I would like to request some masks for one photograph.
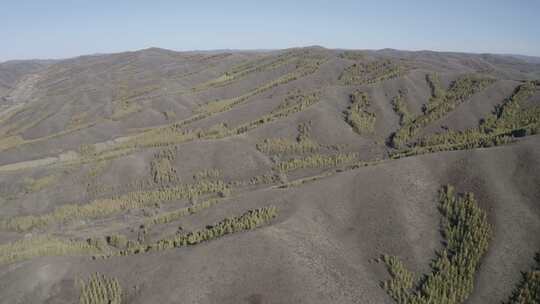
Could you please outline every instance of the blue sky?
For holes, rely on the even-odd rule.
[[[320,0],[298,1],[233,1],[207,1],[203,0],[183,1],[108,1],[0,0],[0,60],[39,58],[65,58],[84,54],[116,52],[146,48],[152,46],[178,50],[211,49],[269,49],[311,45],[320,45],[330,48],[345,48],[368,49],[390,48],[414,50],[423,49],[472,52],[511,53],[540,56],[540,0],[519,0],[389,1],[385,0],[367,1],[324,1]]]

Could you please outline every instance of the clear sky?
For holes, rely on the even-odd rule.
[[[0,60],[39,58],[63,58],[85,54],[117,52],[145,48],[153,46],[177,50],[226,49],[270,49],[312,45],[320,45],[330,48],[379,49],[388,48],[415,50],[423,49],[474,52],[511,53],[540,56],[540,0],[462,0],[444,1],[440,0],[396,1],[381,0],[365,1],[358,0],[342,1],[303,0],[239,1],[230,0],[216,1],[199,0],[183,1],[142,1],[90,0],[86,1],[50,0],[0,0]]]

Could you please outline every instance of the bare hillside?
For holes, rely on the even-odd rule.
[[[540,65],[535,58],[507,55],[399,51],[335,50],[315,47],[271,51],[178,52],[156,48],[115,54],[95,55],[52,61],[16,61],[0,63],[0,303],[430,303],[439,303],[451,296],[453,303],[502,303],[522,289],[520,272],[534,271],[534,255],[540,251]]]

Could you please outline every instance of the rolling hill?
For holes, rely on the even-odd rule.
[[[0,64],[0,303],[390,303],[527,303],[524,290],[540,284],[535,258],[540,248],[540,60],[522,56],[393,50],[336,50],[315,46],[283,50],[182,52],[153,48],[133,52],[93,55],[53,61],[11,61]],[[520,272],[531,272],[530,283]]]

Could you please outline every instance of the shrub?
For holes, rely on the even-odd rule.
[[[382,286],[396,302],[401,304],[414,303],[410,294],[413,287],[414,287],[416,280],[413,273],[409,271],[401,261],[395,256],[383,255],[382,260],[386,265],[389,273],[392,279],[384,282]]]
[[[309,139],[305,139],[299,142],[284,138],[269,138],[271,139],[266,139],[262,142],[256,145],[257,149],[262,152],[268,154],[299,154],[316,152],[319,148],[319,145],[315,142]]]
[[[410,148],[407,148],[390,154],[391,158],[398,158],[422,154],[446,151],[462,150],[466,149],[483,148],[491,147],[510,143],[515,141],[514,137],[503,134],[483,134],[473,129],[462,132],[456,132],[454,131],[440,134],[436,134],[422,139]]]
[[[404,67],[399,65],[388,59],[381,60],[377,60],[368,62],[358,62],[346,68],[338,78],[339,82],[343,85],[352,85],[371,84],[398,77],[402,75],[406,72]]]
[[[36,257],[46,256],[85,255],[97,254],[101,252],[101,248],[86,241],[69,240],[65,240],[45,235],[27,238],[1,245],[0,246],[0,264],[3,264],[26,260]]]
[[[537,253],[536,258],[536,266],[531,270],[527,272],[523,272],[521,280],[514,291],[507,304],[525,304],[540,303],[540,253]]]
[[[162,186],[170,185],[179,181],[176,171],[172,163],[176,157],[176,149],[172,148],[161,150],[155,154],[153,159],[150,164],[150,169],[153,183]]]
[[[516,88],[511,97],[505,100],[503,104],[495,108],[494,113],[481,122],[479,129],[486,133],[496,133],[514,131],[521,129],[526,129],[531,132],[537,131],[540,121],[540,106],[535,106],[528,108],[523,108],[523,104],[527,99],[533,95],[537,87],[534,82],[526,82]]]
[[[217,179],[221,177],[222,173],[219,169],[206,169],[198,172],[194,175],[194,179],[197,180],[213,179]]]
[[[225,235],[247,230],[254,229],[268,223],[277,216],[277,208],[272,206],[247,211],[242,216],[227,218],[213,225],[209,225],[205,228],[200,230],[187,233],[184,233],[160,240],[150,245],[141,245],[119,252],[118,255],[127,255],[138,254],[153,251],[158,251],[199,244],[199,243],[216,239]]]
[[[311,136],[311,130],[312,122],[310,119],[308,122],[304,122],[299,124],[297,127],[298,134],[296,139],[297,139],[298,142],[303,142],[301,141],[309,140]]]
[[[514,138],[538,133],[540,126],[540,106],[534,106],[527,108],[523,108],[522,102],[531,96],[535,89],[534,83],[531,82],[518,86],[510,98],[506,99],[503,105],[496,107],[493,114],[486,119],[482,119],[478,127],[460,131],[447,130],[446,132],[431,135],[420,139],[410,147],[392,154],[392,158],[442,151],[467,149],[496,146],[509,143],[516,140]]]
[[[445,248],[437,253],[437,257],[432,264],[432,272],[428,274],[421,280],[415,280],[413,276],[396,257],[383,256],[382,260],[386,265],[392,278],[382,283],[383,287],[396,303],[404,304],[443,303],[454,304],[463,303],[472,292],[474,283],[474,276],[479,267],[481,258],[487,250],[489,241],[491,237],[491,228],[487,221],[486,213],[478,207],[477,203],[472,193],[467,193],[463,195],[456,195],[453,186],[445,186],[440,192],[441,227]]]
[[[423,114],[416,117],[406,124],[402,126],[391,138],[392,144],[395,148],[403,148],[411,139],[417,135],[419,131],[430,123],[442,118],[455,109],[459,105],[464,102],[475,93],[484,89],[495,81],[489,78],[482,78],[472,75],[466,75],[453,82],[449,90],[439,97],[430,101]]]
[[[276,174],[263,174],[256,176],[252,177],[247,180],[239,180],[231,182],[231,185],[236,187],[237,186],[245,186],[263,184],[272,184],[276,183],[280,181],[280,176]]]
[[[249,98],[262,93],[279,85],[281,85],[309,75],[317,71],[320,63],[318,60],[307,60],[300,65],[293,71],[265,84],[242,95],[234,98],[210,102],[198,108],[196,112],[199,113],[215,114],[229,110],[233,107],[246,102]]]
[[[92,144],[81,144],[79,147],[79,153],[80,153],[82,157],[91,157],[95,155],[96,153],[96,146]]]
[[[143,108],[142,106],[134,102],[130,101],[126,99],[124,100],[113,101],[113,112],[111,116],[110,115],[110,119],[115,120],[119,120],[125,117],[135,113],[140,112]]]
[[[334,167],[342,164],[351,163],[355,161],[358,157],[356,153],[350,153],[346,154],[342,153],[338,153],[340,154],[326,156],[326,155],[317,154],[309,156],[302,158],[296,158],[289,160],[279,162],[274,168],[276,170],[280,172],[285,173],[299,169],[308,168],[323,168]]]
[[[431,97],[427,105],[424,105],[423,110],[424,113],[432,109],[440,103],[443,99],[446,92],[441,86],[439,76],[436,74],[426,74],[426,81],[431,91]]]
[[[270,113],[275,114],[283,112],[299,106],[302,107],[310,105],[319,100],[320,96],[320,91],[314,91],[305,93],[298,89],[294,89],[287,92],[287,94],[282,103],[281,103]]]
[[[81,292],[79,300],[79,304],[122,304],[122,289],[117,279],[115,278],[109,278],[102,274],[98,273],[93,273],[87,281],[81,281]]]
[[[258,119],[242,124],[231,130],[231,134],[242,134],[266,124],[279,119],[285,118],[295,113],[302,111],[320,101],[320,92],[318,91],[303,93],[295,90],[289,93],[285,100],[269,114],[264,115]]]
[[[52,185],[53,184],[58,180],[58,175],[54,174],[50,174],[52,175],[47,175],[37,179],[34,179],[30,177],[26,178],[23,180],[25,184],[25,190],[27,193],[36,192],[41,190]]]
[[[230,128],[223,124],[216,125],[206,130],[181,130],[182,126],[206,117],[212,115],[208,113],[198,114],[187,120],[167,126],[150,130],[132,137],[128,140],[118,145],[111,150],[107,150],[94,156],[93,160],[96,161],[122,156],[132,151],[137,148],[148,147],[161,147],[190,141],[198,139],[215,139],[242,134],[276,120],[288,117],[288,116],[303,110],[318,102],[320,98],[320,92],[318,91],[303,93],[299,91],[291,91],[282,103],[269,114],[264,115],[259,118],[249,122]]]
[[[338,55],[340,58],[357,61],[365,60],[366,58],[366,53],[363,51],[344,51]]]
[[[229,191],[227,185],[222,181],[199,181],[193,184],[188,184],[148,191],[138,191],[132,192],[110,199],[99,199],[83,205],[73,204],[64,205],[47,214],[39,215],[31,215],[14,217],[0,221],[0,228],[19,231],[26,231],[36,228],[40,228],[55,223],[61,223],[75,219],[96,218],[105,217],[118,212],[131,209],[138,209],[150,206],[154,206],[156,203],[172,201],[182,199],[190,199],[207,194],[217,194]]]
[[[220,76],[216,78],[192,88],[192,91],[197,92],[210,88],[223,87],[241,79],[253,73],[258,72],[275,69],[283,65],[290,63],[294,58],[298,58],[300,54],[299,52],[292,50],[276,56],[272,55],[261,59],[257,59],[234,67]]]
[[[346,117],[346,121],[352,126],[354,131],[360,134],[372,133],[374,129],[376,118],[375,114],[371,113],[367,109],[370,104],[369,99],[366,93],[359,91],[354,91],[350,96],[351,106],[345,111]]]
[[[399,124],[402,126],[407,124],[411,122],[413,116],[409,111],[405,102],[406,96],[406,91],[402,91],[400,90],[397,96],[395,96],[392,100],[392,105],[394,110],[399,117]]]
[[[87,243],[91,246],[100,249],[98,250],[102,250],[106,249],[107,245],[108,245],[107,242],[106,238],[104,238],[100,236],[95,236],[97,237],[92,237],[87,239]]]
[[[21,136],[17,135],[11,135],[13,136],[9,136],[2,138],[0,138],[0,151],[7,150],[11,148],[16,147],[20,145],[25,143],[25,141]]]
[[[311,121],[299,124],[297,128],[298,132],[296,139],[296,141],[285,138],[272,138],[266,139],[256,145],[257,149],[262,152],[268,154],[297,154],[312,153],[317,151],[321,148],[318,143],[310,139],[311,125]],[[312,103],[310,99],[307,100],[303,98],[296,101],[296,105],[286,99],[284,103],[278,107],[279,111],[284,112],[289,112],[289,109],[298,107],[295,106],[307,103],[307,102]],[[286,107],[282,105],[286,103]],[[314,99],[315,95],[313,95]]]
[[[126,236],[124,235],[116,234],[114,235],[108,236],[107,235],[106,240],[109,245],[118,249],[125,249],[128,245],[128,240]]]
[[[211,207],[217,204],[223,200],[211,199],[200,203],[195,204],[192,206],[160,214],[155,216],[151,219],[146,222],[146,226],[170,223],[179,219],[182,217],[189,215],[194,214],[203,210]]]
[[[163,111],[162,113],[165,119],[169,121],[170,120],[172,120],[176,119],[177,116],[175,112],[170,110],[166,110],[168,111]]]
[[[294,94],[289,93],[284,102],[271,112],[255,120],[240,125],[234,128],[230,128],[223,124],[216,125],[206,130],[182,130],[181,127],[192,122],[199,120],[230,109],[246,101],[251,96],[261,93],[256,90],[256,93],[252,92],[245,96],[231,99],[212,102],[199,108],[199,113],[188,119],[182,122],[150,130],[132,137],[129,140],[118,145],[115,149],[133,149],[143,147],[159,147],[191,141],[197,139],[216,139],[245,133],[253,129],[278,119],[284,118],[290,115],[301,111],[319,101],[320,95],[319,91],[307,93],[302,93],[298,91]],[[280,81],[265,89],[269,89],[283,83]],[[302,77],[315,71],[308,72],[303,72]],[[286,82],[291,81],[300,77],[298,75]]]

